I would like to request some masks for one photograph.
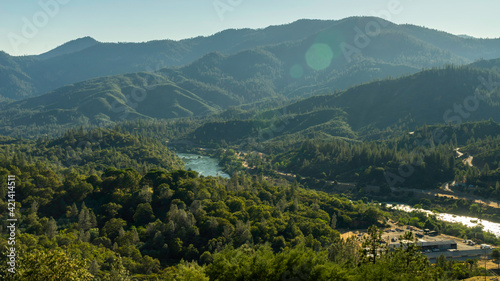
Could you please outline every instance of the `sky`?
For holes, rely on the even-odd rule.
[[[482,38],[500,38],[500,18],[497,13],[500,9],[500,1],[494,0],[465,1],[461,0],[321,0],[86,0],[0,0],[0,49],[12,55],[30,55],[43,53],[74,39],[89,36],[101,42],[143,42],[153,40],[170,39],[177,40],[199,36],[208,36],[228,28],[263,28],[268,26],[290,23],[299,19],[323,19],[336,20],[352,16],[379,16],[398,24],[412,24],[444,31],[458,35],[464,34]]]

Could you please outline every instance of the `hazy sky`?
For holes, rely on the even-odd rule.
[[[293,22],[298,19],[340,19],[351,16],[380,15],[396,23],[408,23],[445,31],[454,34],[466,34],[477,37],[500,38],[500,1],[496,0],[463,1],[459,0],[288,0],[93,0],[0,0],[0,49],[12,55],[37,54],[45,52],[66,42],[81,37],[90,36],[101,42],[138,42],[161,39],[181,39],[204,35],[210,35],[227,28],[260,28],[268,26]]]

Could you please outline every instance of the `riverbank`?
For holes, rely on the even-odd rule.
[[[208,156],[190,153],[184,153],[176,152],[176,155],[183,160],[185,164],[185,168],[198,172],[201,176],[220,176],[224,178],[230,178],[229,174],[225,173],[219,165],[218,160],[214,158]]]
[[[215,158],[203,155],[191,153],[177,153],[178,156],[186,162],[186,168],[194,170],[205,176],[221,176],[227,178],[231,177],[226,173],[224,173],[223,169],[218,165],[219,161]],[[409,213],[413,211],[417,211],[432,215],[443,221],[450,223],[459,223],[468,227],[476,227],[480,224],[471,222],[478,219],[474,217],[457,214],[442,212],[437,213],[421,208],[414,208],[409,205],[401,204],[396,204],[396,209],[405,211]],[[483,229],[492,233],[497,237],[500,237],[500,223],[496,223],[488,220],[481,220]],[[223,150],[223,154],[230,154],[231,158],[242,161],[245,168],[249,169],[248,161],[243,161],[244,155],[237,154],[232,151]],[[276,172],[277,176],[286,178],[290,180],[298,180],[296,175]],[[324,184],[334,185],[337,186],[342,183],[329,182]],[[438,196],[439,200],[443,200],[446,199]],[[353,189],[353,185],[349,185],[349,189]],[[202,151],[208,154],[206,150]]]
[[[391,207],[397,210],[401,210],[409,213],[414,211],[426,213],[427,215],[431,215],[442,221],[453,223],[460,223],[466,226],[471,228],[479,226],[483,227],[483,231],[489,232],[493,234],[498,237],[500,237],[500,223],[497,223],[485,220],[481,220],[477,218],[468,216],[461,216],[452,214],[444,213],[436,213],[429,210],[418,208],[414,208],[408,205],[400,204],[393,204]]]

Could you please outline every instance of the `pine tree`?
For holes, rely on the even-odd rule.
[[[89,211],[86,207],[84,203],[82,204],[82,208],[78,217],[78,225],[80,230],[87,231],[91,228],[92,224],[91,217]]]
[[[46,230],[46,234],[49,239],[51,239],[57,235],[57,231],[58,229],[56,221],[51,217],[47,224]]]
[[[130,276],[128,271],[123,265],[122,259],[119,255],[114,261],[111,267],[111,272],[108,278],[104,280],[111,281],[131,281]]]
[[[76,218],[78,215],[78,209],[75,202],[74,204],[73,202],[72,206],[71,206],[67,216],[70,218]]]

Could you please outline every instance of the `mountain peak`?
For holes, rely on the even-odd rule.
[[[63,44],[45,53],[36,56],[41,59],[47,59],[67,54],[78,52],[82,50],[94,46],[100,42],[89,36],[76,39]]]

